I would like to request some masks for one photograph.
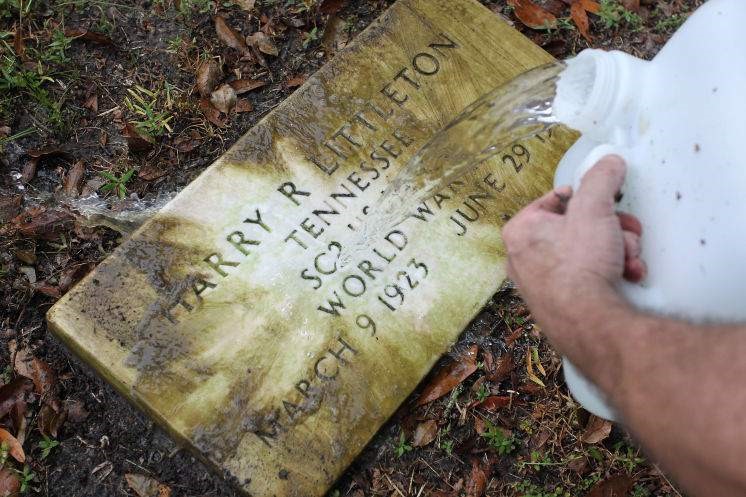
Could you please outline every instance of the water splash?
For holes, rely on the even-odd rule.
[[[555,62],[531,70],[486,94],[468,107],[455,119],[432,137],[394,178],[382,195],[372,207],[368,216],[349,246],[345,247],[340,258],[342,264],[348,263],[373,240],[378,238],[408,217],[422,201],[474,169],[515,142],[534,136],[558,122],[553,113],[552,105],[556,95],[557,81],[566,64]]]

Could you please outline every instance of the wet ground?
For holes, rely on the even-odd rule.
[[[25,466],[0,453],[0,496],[8,477],[30,495],[103,497],[135,494],[125,474],[146,475],[162,483],[161,495],[208,497],[237,495],[226,484],[181,449],[59,344],[43,324],[45,310],[119,243],[121,235],[110,229],[84,227],[56,206],[61,190],[74,197],[91,191],[112,195],[137,193],[142,199],[180,190],[228,148],[243,132],[274,107],[392,3],[385,0],[281,0],[249,1],[171,0],[111,2],[106,0],[0,1],[0,243],[0,385],[11,384],[19,371],[9,367],[12,347],[31,357],[37,383],[25,393],[25,416],[14,411],[0,419],[0,424],[16,436],[24,434]],[[518,297],[508,290],[495,297],[423,385],[423,389],[455,387],[440,399],[416,408],[417,392],[404,404],[332,490],[330,496],[584,495],[610,487],[636,497],[678,494],[621,430],[591,418],[568,397],[559,369],[559,359],[542,338]],[[482,2],[559,59],[589,46],[623,50],[650,59],[699,1],[621,2],[605,1],[599,14],[590,14],[589,42],[575,26],[566,1],[537,2],[559,19],[552,29],[530,29],[504,0]],[[220,55],[224,73],[236,79],[264,81],[265,85],[240,94],[241,108],[227,119],[201,100],[195,84],[201,63]],[[274,44],[265,50],[229,48],[212,21],[217,13],[246,33],[261,30]],[[458,366],[474,359],[475,373],[460,379]],[[146,123],[133,131],[126,122]]]

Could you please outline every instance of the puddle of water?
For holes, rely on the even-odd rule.
[[[553,113],[552,105],[556,94],[557,81],[566,64],[555,62],[531,70],[486,94],[468,107],[455,119],[432,137],[394,178],[382,195],[372,207],[368,216],[351,243],[342,252],[340,260],[343,264],[348,263],[370,244],[409,216],[423,200],[433,195],[515,142],[532,137],[558,122]]]

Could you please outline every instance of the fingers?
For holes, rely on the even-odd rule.
[[[604,157],[586,173],[572,203],[571,210],[594,217],[603,216],[613,213],[614,207],[614,198],[621,188],[625,178],[626,167],[622,158],[615,155],[610,155]]]
[[[561,186],[547,193],[532,203],[529,207],[536,208],[558,214],[563,214],[565,211],[572,195],[572,188],[569,186]]]
[[[641,253],[641,249],[640,236],[630,231],[623,231],[624,244],[625,252],[625,260],[629,260],[639,258]]]
[[[624,279],[628,281],[633,283],[637,283],[644,279],[647,273],[647,267],[645,263],[641,259],[638,258],[634,259],[630,259],[625,261],[624,273],[623,274]]]
[[[642,226],[639,220],[634,216],[630,214],[622,212],[618,212],[617,215],[619,219],[622,230],[627,231],[634,233],[639,236],[643,235],[642,234]]]

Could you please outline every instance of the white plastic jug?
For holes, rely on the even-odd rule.
[[[628,172],[619,209],[636,215],[643,224],[642,255],[650,271],[642,284],[623,283],[621,290],[636,307],[693,321],[746,322],[746,107],[746,44],[743,40],[743,28],[746,24],[746,0],[710,0],[694,13],[653,60],[648,62],[617,51],[585,50],[569,61],[560,78],[553,110],[559,121],[583,133],[581,138],[566,154],[556,172],[555,185],[577,184],[584,173],[603,155],[615,152],[627,160]],[[607,419],[616,418],[599,391],[565,359],[565,377],[572,394],[587,410]]]

